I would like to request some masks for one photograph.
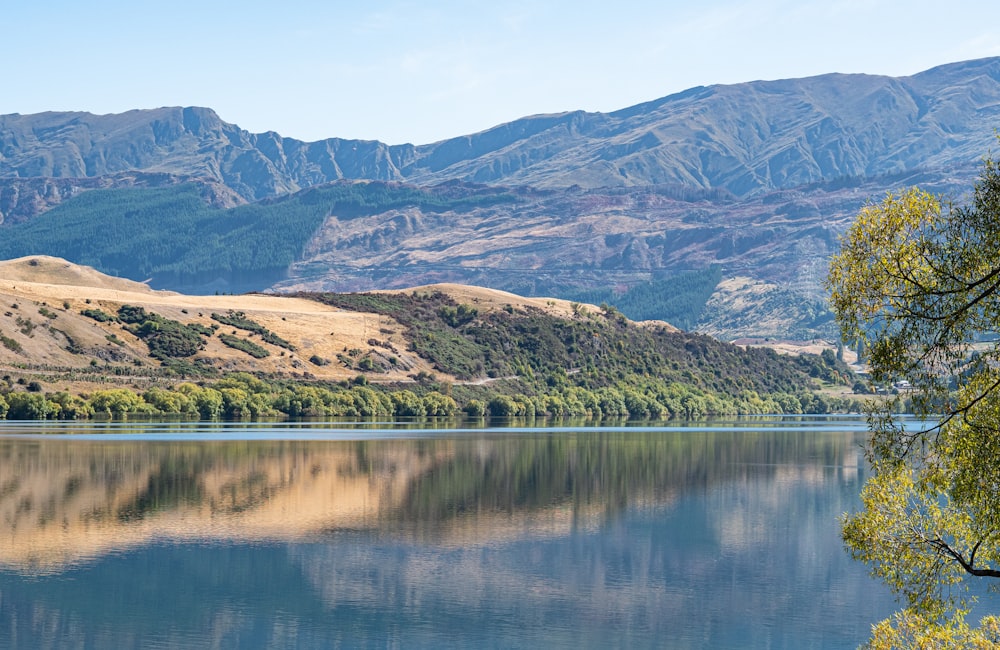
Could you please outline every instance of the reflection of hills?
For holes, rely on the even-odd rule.
[[[0,524],[0,563],[15,567],[50,567],[157,539],[233,538],[238,539],[296,538],[330,527],[358,528],[374,526],[385,501],[396,501],[413,472],[426,471],[432,463],[431,453],[447,453],[447,444],[430,451],[410,445],[385,445],[373,457],[350,445],[279,443],[156,443],[80,442],[62,441],[9,441],[0,445]]]
[[[50,440],[7,440],[0,443],[0,565],[23,570],[57,570],[84,559],[162,539],[291,540],[343,530],[372,530],[384,535],[432,541],[437,544],[480,544],[564,535],[614,521],[624,509],[670,505],[686,490],[702,490],[765,473],[799,486],[820,483],[825,466],[854,466],[857,451],[851,436],[717,432],[636,432],[620,433],[580,433],[573,435],[444,440],[375,440],[354,442],[217,442],[182,443]],[[731,521],[725,524],[732,538],[753,534],[752,524]]]

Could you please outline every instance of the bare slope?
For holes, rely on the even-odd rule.
[[[80,313],[90,308],[114,315],[122,305],[135,305],[170,319],[210,327],[218,324],[210,314],[239,311],[295,346],[294,352],[268,344],[226,325],[218,330],[252,340],[271,353],[261,360],[224,345],[217,337],[209,337],[206,348],[193,358],[225,371],[263,372],[291,377],[312,377],[338,380],[356,376],[358,372],[337,361],[338,355],[353,351],[387,354],[387,343],[399,362],[391,371],[377,374],[372,380],[406,381],[410,374],[433,371],[427,363],[408,350],[402,327],[389,317],[335,309],[310,300],[273,295],[195,296],[153,290],[141,283],[115,278],[56,258],[37,256],[0,262],[0,333],[4,338],[0,350],[0,366],[8,371],[52,367],[99,371],[93,379],[114,374],[117,367],[140,377],[160,364],[149,356],[147,345],[115,323],[102,323]],[[493,301],[507,300],[507,296],[494,298],[489,290],[462,289],[466,295]],[[316,356],[331,363],[319,366],[309,360]]]

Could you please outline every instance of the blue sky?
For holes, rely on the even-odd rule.
[[[106,114],[162,106],[211,106],[225,120],[257,133],[268,130],[304,140],[341,137],[421,144],[478,131],[527,115],[571,110],[612,111],[699,85],[808,76],[830,72],[908,75],[944,63],[1000,55],[1000,1],[978,0],[888,2],[880,0],[715,0],[687,1],[493,0],[489,2],[370,0],[363,2],[288,0],[282,2],[189,0],[152,4],[116,0],[7,2],[0,13],[3,78],[0,84],[0,114],[74,109]]]

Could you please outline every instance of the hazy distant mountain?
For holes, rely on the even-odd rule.
[[[479,134],[418,148],[417,159],[402,170],[412,180],[458,177],[469,181],[542,186],[637,186],[668,183],[705,188],[722,188],[739,197],[843,177],[868,177],[931,168],[946,168],[978,161],[995,140],[994,131],[1000,121],[1000,57],[944,66],[907,78],[833,74],[801,79],[698,88],[609,114],[571,113],[522,119]]]
[[[21,228],[61,202],[60,218],[130,212],[119,195],[114,208],[90,203],[83,212],[72,207],[83,191],[129,187],[159,188],[156,201],[145,203],[148,223],[157,222],[148,206],[170,200],[163,188],[190,187],[209,205],[221,209],[264,200],[270,206],[291,199],[297,211],[331,193],[300,194],[303,189],[345,179],[401,182],[426,188],[356,203],[337,198],[288,232],[265,275],[246,274],[238,261],[188,277],[186,291],[213,285],[262,289],[276,280],[281,287],[363,289],[423,281],[466,281],[525,292],[579,294],[596,288],[623,291],[640,283],[721,266],[723,282],[696,320],[699,328],[723,336],[830,333],[829,314],[823,315],[821,279],[837,237],[863,203],[889,189],[915,183],[956,197],[969,190],[983,156],[995,147],[1000,124],[1000,58],[944,65],[907,78],[842,74],[697,88],[611,113],[571,113],[531,116],[480,133],[414,147],[334,138],[308,143],[271,133],[253,134],[223,121],[209,108],[160,108],[99,116],[77,112],[0,116],[0,227]],[[268,212],[241,212],[211,228],[214,236],[241,225],[255,239],[269,238]],[[457,180],[506,188],[498,191],[507,199],[474,205],[461,197],[479,192]],[[11,254],[52,253],[101,268],[101,250],[87,250],[92,259],[73,259],[72,251],[21,250],[11,243]],[[151,275],[180,282],[182,258],[167,275],[155,275],[170,264],[149,265]],[[129,241],[116,241],[115,260],[145,257],[127,251]],[[398,196],[434,195],[407,202]],[[36,234],[31,242],[59,239]]]
[[[473,182],[544,187],[601,187],[673,184],[722,189],[741,196],[847,176],[864,177],[975,163],[991,145],[1000,119],[1000,57],[941,66],[910,77],[830,74],[811,78],[701,87],[611,113],[573,112],[524,118],[475,134],[419,146],[390,146],[377,142],[334,138],[308,143],[271,133],[253,134],[225,122],[207,108],[163,108],[100,116],[83,113],[50,113],[0,116],[0,177],[94,177],[134,170],[206,179],[225,184],[250,202],[338,179],[405,180],[426,184],[454,178]]]

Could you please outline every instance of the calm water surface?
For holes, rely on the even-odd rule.
[[[0,648],[136,648],[509,647],[852,648],[867,639],[871,623],[898,609],[889,593],[843,552],[837,517],[856,508],[865,473],[860,448],[865,429],[861,419],[763,418],[689,426],[596,428],[413,428],[385,424],[0,424]]]

